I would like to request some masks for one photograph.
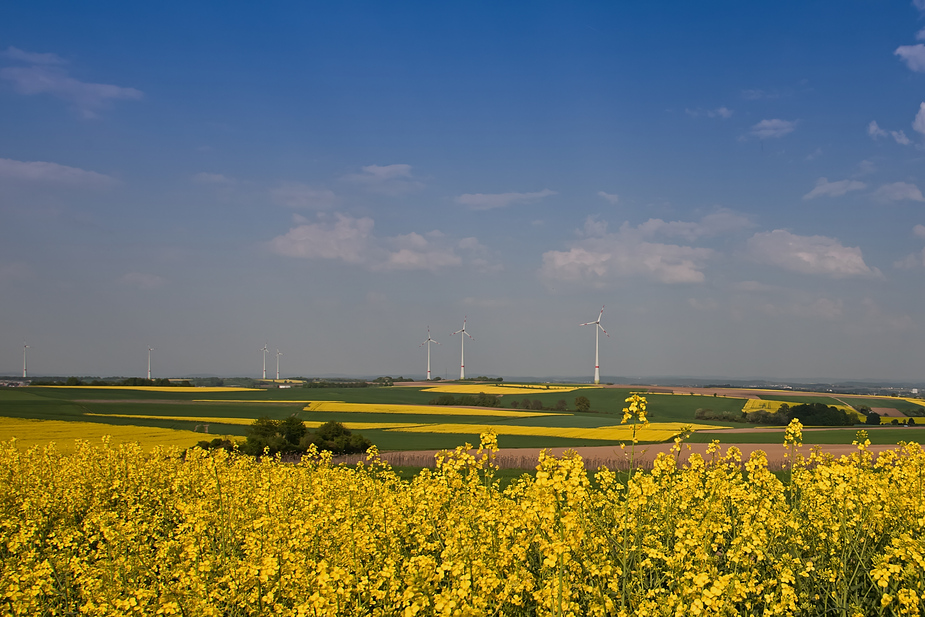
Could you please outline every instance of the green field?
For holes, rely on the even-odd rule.
[[[410,410],[393,413],[360,410],[349,413],[334,411],[303,411],[308,402],[335,401],[373,405],[426,405],[440,395],[417,387],[390,387],[358,388],[301,388],[224,392],[141,391],[128,388],[91,389],[40,387],[0,389],[0,418],[78,422],[125,427],[160,428],[201,433],[204,440],[220,436],[245,437],[248,423],[227,424],[230,419],[249,420],[264,416],[278,419],[294,415],[304,420],[316,422],[339,421],[344,423],[430,425],[444,424],[473,425],[472,433],[406,432],[384,428],[364,428],[360,432],[383,450],[425,450],[451,448],[466,442],[478,443],[480,431],[486,426],[549,429],[546,435],[499,435],[499,445],[504,448],[577,447],[619,443],[612,440],[570,438],[555,436],[556,429],[589,429],[619,425],[626,396],[645,389],[589,388],[563,393],[538,390],[525,395],[503,395],[500,409],[512,410],[511,401],[538,400],[548,408],[563,400],[573,409],[576,396],[586,396],[591,402],[591,412],[543,413],[535,417],[417,414]],[[725,397],[647,393],[649,418],[652,423],[667,422],[694,423],[724,427],[729,423],[694,420],[695,410],[702,408],[717,412],[741,410],[746,399]],[[783,440],[780,433],[695,434],[690,441],[707,442],[718,437],[725,443],[775,443]],[[873,443],[895,443],[901,440],[918,440],[919,428],[883,428],[870,431]],[[855,431],[832,430],[806,433],[806,440],[818,443],[851,443]],[[845,399],[855,403],[881,407],[893,402],[899,408],[915,406],[901,399]],[[766,397],[795,403],[810,401],[837,404],[836,400],[825,397],[770,395]],[[736,429],[753,425],[735,424]],[[7,439],[14,435],[2,434],[0,438]],[[478,408],[482,412],[496,408]]]

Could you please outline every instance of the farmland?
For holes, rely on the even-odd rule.
[[[147,447],[159,445],[189,445],[218,435],[241,439],[254,419],[264,416],[279,419],[294,415],[313,428],[332,420],[361,432],[382,450],[438,450],[477,440],[480,433],[493,429],[502,448],[558,448],[615,445],[632,438],[626,426],[620,426],[620,412],[633,388],[534,384],[504,384],[441,383],[394,387],[289,389],[108,387],[36,387],[0,390],[0,440],[18,437],[21,443],[72,442],[76,438],[95,439],[110,433],[115,441],[138,441]],[[661,391],[647,394],[651,426],[636,436],[642,442],[668,441],[686,424],[698,429],[736,427],[737,432],[723,435],[694,433],[690,441],[703,442],[718,438],[730,443],[775,443],[780,438],[747,424],[694,419],[697,409],[735,414],[760,409],[772,411],[784,403],[791,406],[804,402],[822,402],[850,410],[846,403],[894,409],[896,415],[917,406],[917,402],[896,398],[829,397],[765,391],[741,399],[742,393],[718,390],[677,394]],[[499,407],[467,407],[431,404],[438,396],[456,396],[483,392],[501,397]],[[895,443],[901,440],[919,441],[919,428],[874,428],[871,439],[876,443]],[[850,430],[807,432],[819,443],[850,443],[854,432]],[[575,412],[575,397],[584,395],[590,402],[590,412]],[[59,423],[41,428],[40,420]],[[18,424],[12,420],[30,420]]]

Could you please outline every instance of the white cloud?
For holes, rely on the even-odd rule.
[[[916,40],[925,40],[925,29],[922,29],[917,32],[915,36]]]
[[[747,244],[750,257],[756,261],[796,272],[841,278],[857,276],[880,276],[880,272],[875,268],[869,268],[864,261],[860,248],[843,246],[837,239],[817,235],[813,236],[801,236],[779,229],[774,231],[757,233],[749,239]]]
[[[374,221],[369,218],[355,218],[336,213],[334,221],[326,218],[314,223],[304,223],[273,239],[270,243],[270,249],[277,254],[296,258],[338,260],[374,271],[417,270],[436,271],[459,266],[466,262],[480,268],[487,262],[485,256],[487,249],[474,238],[466,238],[456,243],[441,232],[435,230],[422,235],[415,232],[381,239],[373,233]]]
[[[912,125],[914,131],[925,134],[925,102],[922,103],[920,103],[920,108],[916,115]]]
[[[925,239],[925,225],[918,224],[913,227],[913,234],[917,237]]]
[[[441,232],[432,232],[426,237],[414,232],[388,239],[387,244],[391,247],[386,262],[374,265],[374,269],[423,270],[435,271],[443,268],[461,265],[462,260],[451,248],[440,241],[445,237]]]
[[[222,174],[203,172],[195,174],[191,178],[193,182],[201,184],[226,185],[234,184],[235,180]]]
[[[855,175],[867,175],[872,173],[876,171],[876,165],[871,161],[866,159],[859,162],[857,171]]]
[[[26,67],[8,67],[0,70],[0,78],[11,82],[16,92],[24,95],[49,94],[73,104],[84,117],[91,118],[96,116],[96,112],[108,108],[113,100],[137,100],[143,98],[143,92],[133,88],[104,84],[82,82],[69,76],[64,69],[46,64]]]
[[[151,290],[163,287],[166,283],[166,279],[154,274],[135,272],[130,272],[122,276],[119,280],[120,283],[138,288],[144,290]]]
[[[698,222],[675,221],[667,222],[661,219],[650,219],[638,226],[635,231],[645,237],[660,235],[666,237],[679,237],[691,242],[704,237],[711,237],[737,231],[748,228],[753,225],[749,218],[727,209],[718,209],[717,211],[705,216]],[[589,229],[587,222],[585,230]]]
[[[817,180],[814,188],[808,193],[803,196],[804,200],[813,199],[817,197],[824,196],[834,197],[841,196],[850,191],[859,190],[866,188],[866,184],[862,182],[854,180],[845,180],[830,182],[824,176]]]
[[[527,203],[539,200],[545,197],[557,194],[556,192],[548,189],[543,189],[542,191],[527,193],[517,193],[513,192],[496,194],[464,194],[459,196],[455,199],[456,203],[468,206],[474,210],[485,210],[509,206],[515,203]]]
[[[318,210],[327,209],[335,206],[338,200],[334,192],[328,189],[321,189],[298,183],[284,183],[271,191],[271,195],[276,202],[287,207],[299,209],[314,209]]]
[[[641,277],[653,279],[665,283],[699,283],[705,280],[704,269],[707,261],[715,255],[711,249],[651,242],[642,239],[653,234],[678,235],[697,234],[695,230],[684,223],[647,222],[637,228],[624,224],[617,233],[608,233],[606,224],[589,217],[585,224],[584,237],[568,251],[548,251],[543,254],[543,264],[540,270],[541,277],[549,281],[556,280],[585,282],[597,287],[603,287],[616,278]]]
[[[104,187],[116,183],[115,179],[108,175],[49,162],[35,161],[27,162],[0,158],[0,178],[7,178],[24,181],[68,185],[75,185],[91,187]]]
[[[868,127],[868,135],[875,140],[881,137],[885,137],[890,134],[899,145],[911,145],[911,141],[902,130],[898,131],[887,131],[881,128],[876,121],[871,121]]]
[[[610,194],[603,191],[597,191],[597,195],[601,197],[612,204],[612,205],[616,205],[619,201],[619,196],[616,194]]]
[[[907,269],[905,270],[921,267],[925,264],[925,248],[920,253],[911,253],[902,259],[898,260],[893,263],[894,268],[901,269]]]
[[[925,45],[921,44],[901,46],[895,50],[894,55],[898,55],[906,64],[909,69],[915,72],[925,72]]]
[[[779,119],[765,119],[752,126],[750,132],[754,136],[760,139],[775,138],[780,138],[794,131],[797,123],[796,121],[790,121]]]
[[[913,0],[912,3],[919,11],[925,12],[925,0]]]
[[[888,135],[887,131],[881,129],[876,121],[871,121],[869,124],[867,129],[868,135],[874,139],[876,139],[880,137],[884,137]]]
[[[925,200],[919,188],[914,184],[903,182],[897,182],[880,186],[872,195],[875,200],[881,203],[885,203],[895,201],[912,201],[923,202]]]
[[[395,196],[410,193],[422,189],[424,185],[413,177],[411,164],[396,164],[381,166],[376,164],[362,167],[362,172],[345,176],[345,180],[361,185],[373,192]]]
[[[374,221],[369,218],[355,218],[336,214],[336,220],[332,225],[324,222],[301,225],[290,230],[287,234],[274,238],[270,244],[272,250],[280,255],[310,259],[334,259],[353,264],[363,264],[369,260],[371,237]]]
[[[65,64],[68,62],[54,53],[35,53],[29,52],[10,46],[7,50],[0,55],[18,61],[34,64],[59,65]]]

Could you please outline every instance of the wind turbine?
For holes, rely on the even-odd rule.
[[[470,336],[466,329],[466,325],[467,317],[464,316],[464,323],[463,328],[453,333],[451,336],[455,336],[457,334],[461,334],[461,357],[460,380],[465,379],[464,346],[464,341],[465,339],[463,335],[468,336],[472,341],[474,338]]]
[[[22,376],[24,380],[25,379],[27,378],[27,369],[26,354],[26,350],[31,347],[29,347],[24,341],[23,350],[23,372]]]
[[[596,325],[595,330],[596,334],[595,339],[595,366],[594,383],[599,385],[600,381],[599,358],[599,331],[603,331],[608,337],[610,337],[601,325],[601,319],[604,309],[603,305],[598,320],[580,324],[581,326],[592,325]]]
[[[268,348],[266,342],[264,346],[261,350],[263,353],[263,370],[262,377],[265,381],[266,377],[266,355],[268,352]]]
[[[278,348],[276,351],[276,380],[279,381],[280,379],[279,357],[282,355]]]
[[[151,366],[151,352],[155,349],[153,348],[148,347],[148,356],[147,361],[148,359],[147,368],[147,379],[150,380],[152,379]]]
[[[439,345],[439,343],[431,338],[428,325],[427,330],[428,337],[426,341],[419,346],[427,345],[427,373],[426,380],[431,380],[430,344],[430,343],[434,343]]]

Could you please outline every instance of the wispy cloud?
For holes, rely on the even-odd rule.
[[[845,180],[830,182],[824,176],[817,180],[814,188],[808,193],[803,196],[803,200],[808,200],[823,196],[834,197],[841,196],[850,191],[861,190],[867,187],[865,183],[854,180]]]
[[[871,121],[868,126],[867,130],[868,134],[871,138],[876,139],[881,137],[885,137],[888,135],[887,131],[880,128],[876,121]]]
[[[899,145],[912,145],[911,141],[902,130],[898,131],[888,131],[880,127],[876,121],[871,121],[868,126],[867,132],[872,139],[876,140],[882,137],[891,136]]]
[[[60,65],[67,64],[67,61],[56,54],[52,53],[38,53],[28,52],[11,46],[5,51],[0,53],[3,57],[22,62],[39,65]]]
[[[414,178],[412,172],[412,166],[407,164],[395,164],[382,166],[373,164],[361,168],[361,173],[349,174],[342,179],[360,185],[373,192],[394,196],[401,195],[417,191],[423,188],[424,184]]]
[[[921,44],[901,46],[894,51],[894,55],[899,56],[906,64],[909,69],[915,72],[925,72],[925,45]]]
[[[0,159],[0,177],[23,181],[67,185],[77,185],[91,187],[104,187],[116,183],[115,179],[108,175],[49,162],[35,161],[26,162],[9,159]]]
[[[556,192],[548,189],[544,189],[538,192],[522,193],[510,192],[506,193],[490,194],[464,194],[459,196],[455,199],[456,203],[468,206],[474,210],[485,210],[497,208],[506,207],[516,203],[527,203],[539,200],[545,197],[557,194]]]
[[[754,261],[805,274],[820,275],[834,278],[859,277],[873,277],[882,275],[878,269],[868,267],[864,260],[860,247],[845,247],[836,239],[818,235],[810,236],[801,236],[779,229],[774,231],[756,233],[747,241],[748,253]]]
[[[616,194],[611,194],[604,191],[598,191],[597,194],[600,197],[604,199],[613,205],[616,205],[619,201],[619,196]]]
[[[646,238],[659,236],[673,238],[682,238],[690,242],[707,237],[712,237],[742,230],[754,226],[750,218],[727,209],[718,209],[717,211],[705,216],[699,221],[666,221],[656,218],[648,220],[635,228],[636,232]]]
[[[790,121],[779,119],[765,119],[752,126],[749,133],[759,139],[780,138],[794,131],[796,127],[797,121]]]
[[[320,210],[334,207],[338,201],[334,192],[328,189],[322,189],[299,183],[284,183],[271,191],[271,195],[276,202],[291,208],[302,209],[313,209]]]
[[[306,222],[275,238],[270,243],[270,249],[280,255],[305,259],[340,261],[374,271],[402,271],[424,270],[434,272],[468,263],[481,269],[488,269],[492,266],[487,258],[488,250],[473,237],[455,241],[436,229],[421,235],[416,232],[383,238],[374,235],[374,221],[368,217],[356,218],[336,213],[333,219],[325,218],[314,223]]]
[[[919,188],[914,184],[903,182],[897,182],[883,185],[876,190],[872,195],[875,200],[881,203],[900,201],[910,201],[923,202],[925,200]]]
[[[0,70],[0,78],[10,82],[17,93],[26,95],[49,94],[74,105],[78,112],[86,118],[96,117],[97,112],[110,107],[114,100],[138,100],[143,98],[143,92],[134,88],[106,84],[83,82],[69,76],[66,70],[47,61],[29,66],[6,67]],[[48,54],[32,54],[18,50],[21,60],[35,56],[44,56]]]
[[[912,128],[917,132],[921,134],[925,135],[925,102],[920,103],[920,107],[913,121]]]

